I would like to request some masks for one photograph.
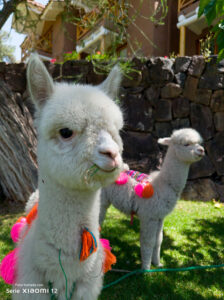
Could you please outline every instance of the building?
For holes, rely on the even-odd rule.
[[[31,52],[35,50],[45,59],[55,59],[59,62],[63,60],[63,53],[74,51],[78,52],[80,58],[85,58],[88,54],[98,52],[103,53],[110,48],[114,40],[119,33],[116,27],[107,14],[100,16],[96,7],[90,5],[91,1],[87,1],[89,5],[84,5],[82,1],[71,0],[70,7],[66,6],[65,1],[52,0],[45,6],[41,5],[34,1],[28,0],[27,6],[23,3],[19,4],[18,8],[24,15],[27,8],[31,13],[25,22],[13,20],[13,26],[17,31],[28,34],[21,46],[22,50],[22,61],[25,61]],[[135,54],[146,57],[157,56],[168,56],[172,53],[176,55],[191,55],[200,53],[200,44],[199,40],[208,32],[206,21],[204,17],[198,19],[197,16],[199,1],[187,0],[179,0],[177,1],[167,0],[168,8],[168,13],[164,19],[165,25],[162,26],[155,22],[153,23],[148,17],[156,15],[157,19],[162,17],[164,11],[157,11],[160,0],[145,0],[140,7],[135,0],[128,0],[129,6],[127,14],[130,20],[135,13],[135,22],[129,22],[125,28],[125,35],[120,44],[116,45],[116,51],[119,56],[131,57]],[[122,9],[125,9],[127,0],[110,0],[115,8],[114,13],[122,17]],[[68,21],[63,23],[64,13],[69,10],[70,15],[82,18],[82,22],[74,24]],[[35,29],[26,25],[34,19],[36,23]],[[89,26],[85,27],[82,23],[89,24],[94,21],[94,26],[90,28]]]
[[[209,30],[205,16],[198,17],[199,4],[200,0],[178,0],[178,20],[177,27],[179,30],[179,39],[180,43],[179,48],[179,53],[181,56],[188,55],[190,56],[196,54],[200,54],[202,49],[201,48],[201,40],[205,39],[209,32]],[[217,54],[217,49],[216,45],[213,45],[212,54]]]

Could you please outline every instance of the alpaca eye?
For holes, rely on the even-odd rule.
[[[68,139],[68,138],[72,137],[73,133],[73,131],[68,128],[63,128],[59,130],[59,132],[62,138],[64,139]]]
[[[184,144],[185,147],[189,146],[191,144]]]

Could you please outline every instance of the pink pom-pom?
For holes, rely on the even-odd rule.
[[[2,261],[0,265],[0,275],[7,284],[15,284],[16,282],[16,272],[17,258],[17,254],[18,250],[17,248],[7,254]]]
[[[137,184],[134,188],[136,194],[140,197],[142,197],[143,190],[144,188],[143,184],[139,183],[140,184]]]
[[[108,249],[110,252],[112,248],[111,246],[110,248],[110,244],[109,240],[105,239],[100,239],[100,240],[102,247]]]
[[[13,225],[12,229],[11,230],[11,237],[13,241],[14,243],[15,241],[15,243],[19,241],[20,234],[22,229],[23,229],[26,224],[26,219],[24,218],[23,217],[20,221]]]
[[[126,184],[129,178],[127,174],[123,172],[121,172],[118,179],[115,181],[117,183],[115,184],[122,185]]]

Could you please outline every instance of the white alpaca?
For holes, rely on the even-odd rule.
[[[30,289],[35,287],[48,288],[48,282],[52,283],[53,289],[57,291],[57,300],[66,300],[66,283],[68,299],[74,283],[75,287],[72,299],[79,300],[96,300],[102,288],[102,265],[104,258],[103,248],[99,242],[99,232],[100,188],[113,182],[123,168],[123,164],[121,156],[122,148],[122,143],[119,132],[123,124],[122,114],[117,105],[111,99],[118,90],[121,79],[119,69],[115,67],[105,82],[98,87],[62,83],[54,84],[45,67],[35,54],[29,61],[27,73],[28,89],[37,109],[36,118],[36,125],[38,133],[38,148],[37,152],[39,169],[39,179],[38,183],[39,195],[38,217],[34,220],[30,229],[19,245],[17,284],[15,288],[21,287],[20,294],[14,294],[12,298],[17,300],[34,299],[50,299],[49,293],[26,293],[22,288]],[[98,246],[97,251],[93,253],[84,261],[80,262],[79,258],[82,232],[86,227],[95,237]],[[63,273],[62,266],[67,277],[67,284]]]
[[[129,180],[126,184],[122,185],[113,184],[103,189],[101,196],[101,201],[100,224],[103,222],[107,208],[112,204],[118,209],[126,214],[131,214],[133,211],[140,219],[140,237],[142,269],[150,269],[151,261],[154,265],[161,266],[160,261],[160,250],[163,237],[163,220],[174,208],[179,197],[186,183],[190,165],[194,162],[200,160],[204,154],[204,148],[200,145],[202,139],[198,132],[192,129],[181,129],[173,132],[170,138],[164,138],[157,140],[161,144],[169,146],[162,166],[160,172],[154,172],[149,175],[148,179],[151,183],[154,189],[154,195],[150,198],[140,198],[135,194],[134,189],[136,182],[133,178],[129,178]]]

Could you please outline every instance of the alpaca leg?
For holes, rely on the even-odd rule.
[[[141,220],[140,223],[141,228],[140,233],[141,256],[142,262],[142,269],[150,269],[151,263],[152,255],[156,240],[156,236],[158,225],[158,221],[152,220],[149,221]]]
[[[104,221],[107,210],[109,208],[110,204],[111,204],[109,200],[107,199],[106,194],[103,190],[101,193],[101,204],[100,211],[99,220],[99,224],[102,225],[103,221]]]
[[[156,266],[162,267],[163,266],[160,262],[160,256],[161,246],[163,239],[163,220],[159,220],[158,225],[156,236],[156,240],[155,245],[153,251],[152,259],[152,263]]]

